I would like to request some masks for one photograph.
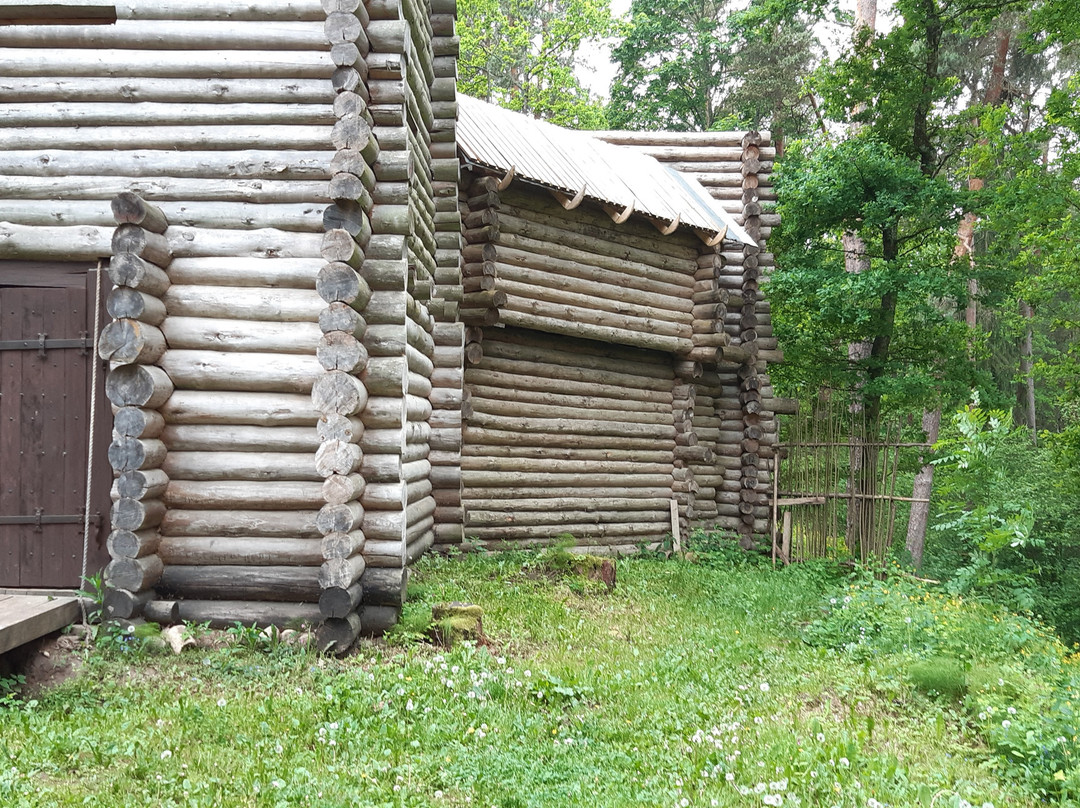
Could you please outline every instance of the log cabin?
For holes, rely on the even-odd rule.
[[[321,646],[340,649],[394,624],[405,598],[409,566],[428,549],[466,543],[485,548],[547,543],[568,532],[583,546],[621,553],[699,525],[720,526],[748,546],[767,532],[767,490],[776,418],[766,364],[779,358],[758,287],[770,217],[760,209],[772,153],[766,132],[690,136],[567,132],[456,94],[455,0],[122,0],[113,4],[0,2],[0,419],[0,465],[0,586],[70,587],[105,562],[106,614],[114,618],[318,625]]]

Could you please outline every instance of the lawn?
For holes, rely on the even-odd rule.
[[[178,656],[154,650],[155,641],[131,639],[88,653],[82,675],[33,700],[0,699],[0,804],[122,806],[720,806],[1033,805],[1042,791],[1064,805],[1074,778],[1075,736],[1039,714],[1074,697],[1071,659],[1049,634],[1030,621],[948,597],[901,578],[842,577],[822,565],[776,571],[763,566],[640,559],[620,561],[617,587],[554,573],[536,556],[511,554],[497,557],[427,558],[420,564],[403,628],[387,641],[367,641],[345,658],[324,657],[238,629]],[[422,639],[430,604],[455,600],[480,604],[487,641],[441,649]]]

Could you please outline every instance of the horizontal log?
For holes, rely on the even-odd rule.
[[[324,264],[319,257],[299,258],[245,257],[212,256],[214,257],[199,257],[175,258],[169,268],[169,277],[176,285],[202,287],[206,286],[249,287],[314,290],[317,270]],[[304,319],[309,319],[312,312],[318,311],[318,304],[314,303],[312,308],[305,313]],[[285,318],[272,317],[276,320]]]
[[[165,492],[164,499],[167,507],[180,509],[197,508],[210,510],[249,509],[261,509],[274,510],[284,508],[301,510],[319,507],[323,502],[320,483],[304,481],[239,481],[235,480],[207,482],[201,481],[171,480]]]
[[[557,488],[582,482],[582,476],[574,473],[520,472],[501,471],[495,472],[463,470],[462,475],[464,487],[467,493],[470,488],[528,486],[536,488]],[[672,477],[670,472],[650,474],[593,474],[587,479],[591,487],[606,487],[610,489],[657,488],[670,484]]]
[[[316,378],[312,391],[312,402],[319,413],[349,416],[362,412],[368,400],[368,391],[361,379],[343,371],[333,370],[322,374]]]
[[[233,392],[223,391],[181,390],[174,392],[160,408],[160,413],[163,419],[174,425],[241,425],[264,426],[312,426],[319,420],[319,412],[313,406],[308,395],[295,393]]]
[[[232,536],[202,537],[189,536],[185,537],[164,537],[159,544],[158,553],[165,564],[190,566],[213,565],[269,566],[318,566],[322,561],[320,542],[315,539],[280,538]]]
[[[281,452],[314,453],[321,444],[321,440],[313,426],[261,426],[214,424],[178,424],[167,426],[160,437],[171,452]]]
[[[317,322],[320,312],[326,307],[326,303],[313,289],[273,289],[236,286],[173,285],[162,296],[170,316],[180,316],[278,322]]]
[[[409,569],[370,567],[364,573],[361,581],[364,591],[364,603],[385,606],[403,606],[405,601],[409,575]]]
[[[569,523],[565,522],[561,525],[537,526],[470,527],[465,530],[467,535],[488,542],[533,540],[558,537],[570,533],[579,544],[588,544],[605,537],[629,538],[633,537],[650,538],[661,538],[671,530],[670,513],[658,513],[654,521],[648,522],[604,523],[597,524],[587,523]]]
[[[170,286],[170,278],[160,267],[133,254],[128,253],[114,256],[109,265],[109,275],[114,285],[133,289],[154,297],[160,297]]]
[[[206,565],[192,566],[170,565],[164,569],[157,586],[159,593],[186,599],[211,598],[253,599],[273,601],[317,603],[320,589],[318,583],[318,567],[274,566]]]
[[[162,468],[172,480],[207,481],[298,481],[321,482],[322,477],[316,469],[314,459],[306,453],[261,451],[237,452],[219,450],[209,451],[181,451],[173,450],[165,457]]]
[[[321,440],[338,440],[350,443],[358,443],[364,434],[365,429],[362,421],[358,418],[333,413],[321,416],[316,423],[317,432]]]
[[[313,356],[261,353],[232,354],[201,350],[169,350],[162,359],[160,364],[175,384],[188,389],[302,393],[310,391],[314,383],[325,374]]]
[[[321,536],[315,525],[318,510],[304,511],[291,510],[283,511],[259,510],[195,510],[169,509],[159,527],[163,536],[259,536],[275,538],[317,538]]]
[[[671,461],[656,463],[646,463],[638,461],[538,459],[515,457],[498,457],[464,456],[461,462],[462,475],[467,476],[470,472],[481,471],[490,471],[526,474],[536,472],[544,473],[548,472],[613,475],[624,473],[629,474],[670,474],[672,467]]]
[[[644,510],[620,510],[616,511],[588,510],[530,511],[511,508],[506,510],[478,510],[471,507],[466,507],[464,524],[467,535],[473,527],[521,526],[547,527],[570,523],[598,525],[609,524],[644,523],[653,525],[669,517],[669,504],[665,501],[661,507]]]
[[[290,150],[313,151],[323,149],[330,143],[331,127],[324,125],[292,125],[268,126],[264,124],[229,125],[197,124],[190,125],[132,126],[128,125],[90,126],[69,129],[49,127],[28,127],[0,130],[0,150],[23,150],[49,148],[69,150],[84,149],[89,151],[133,149],[146,150],[165,150],[171,145],[183,150]],[[92,61],[97,62],[107,51],[96,52]],[[43,69],[55,71],[54,62],[48,61]],[[6,58],[11,49],[0,49],[0,58]],[[205,78],[208,74],[198,75],[199,71],[190,78]]]
[[[538,307],[523,298],[510,297],[506,306],[499,310],[498,321],[508,326],[540,330],[579,338],[633,345],[654,350],[686,354],[693,347],[688,335],[683,337],[661,335],[650,332],[644,323],[636,323],[628,317],[616,324],[608,325],[611,319],[594,314],[589,314],[588,310],[572,307],[559,307],[552,309],[545,306]],[[537,314],[538,310],[549,311],[553,316]]]
[[[360,416],[365,428],[378,429],[399,428],[408,421],[423,421],[430,417],[432,410],[430,402],[417,396],[409,395],[403,397],[399,396],[370,396],[366,407]]]
[[[186,598],[178,602],[178,619],[190,623],[207,623],[213,628],[224,629],[233,627],[237,624],[262,628],[273,626],[280,628],[301,629],[321,623],[322,615],[318,606],[313,603],[268,602],[261,600],[242,601],[238,600],[201,600]]]
[[[53,48],[48,51],[48,59],[35,49],[0,48],[0,57],[5,65],[6,76],[55,76],[55,64],[63,64],[66,76],[106,76],[119,73],[147,77],[209,78],[276,77],[329,79],[334,67],[329,54],[314,48],[302,51],[246,50],[230,50],[218,48],[200,53],[197,60],[187,53],[156,49],[142,50],[119,48]]]
[[[623,437],[607,434],[594,435],[588,432],[561,434],[540,431],[535,442],[554,448],[635,450],[648,451],[668,451],[672,440],[654,436]],[[507,429],[481,428],[470,424],[464,427],[463,434],[466,446],[493,445],[500,446],[523,445],[522,433],[515,428]],[[432,440],[433,449],[436,437],[433,433]]]
[[[283,323],[201,317],[170,316],[161,327],[170,349],[184,349],[238,352],[264,352],[280,354],[300,354],[308,356],[315,352],[322,338],[322,332],[315,322],[287,322]]]
[[[476,412],[470,420],[470,427],[493,429],[523,433],[536,433],[545,435],[568,434],[580,434],[594,436],[640,437],[658,440],[673,440],[675,427],[659,423],[631,423],[624,421],[615,422],[583,418],[548,418],[492,415],[482,412]]]

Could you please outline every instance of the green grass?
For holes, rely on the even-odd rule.
[[[183,806],[684,806],[897,806],[1032,806],[1036,797],[1022,775],[1001,766],[1001,748],[973,704],[927,694],[911,682],[908,668],[919,656],[904,638],[872,648],[888,631],[850,634],[845,609],[882,596],[880,582],[835,580],[818,565],[778,571],[757,567],[637,560],[620,562],[617,588],[547,574],[527,556],[423,560],[404,629],[389,643],[367,643],[345,659],[324,658],[280,646],[266,652],[236,645],[216,650],[186,650],[181,657],[113,652],[90,655],[84,675],[33,702],[0,708],[0,805]],[[451,599],[480,604],[488,646],[463,644],[445,652],[420,641],[426,608]],[[1019,703],[1039,695],[1023,681],[1024,693],[993,684],[1022,671],[1028,657],[987,654],[973,692]],[[1030,637],[1022,643],[1044,664]],[[926,655],[952,653],[936,646]]]

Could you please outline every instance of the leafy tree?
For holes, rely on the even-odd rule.
[[[607,126],[603,102],[591,95],[574,74],[580,64],[582,47],[586,42],[614,35],[618,25],[611,15],[608,0],[549,0],[539,3],[522,0],[460,0],[458,30],[460,34],[459,91],[570,128],[595,129]]]
[[[815,42],[803,15],[778,20],[759,13],[756,8],[736,13],[725,0],[633,0],[627,32],[612,53],[619,72],[612,85],[609,112],[612,125],[619,128],[700,131],[733,126],[762,127],[802,131],[810,115],[809,103],[801,87],[802,78],[807,74],[814,54]]]

